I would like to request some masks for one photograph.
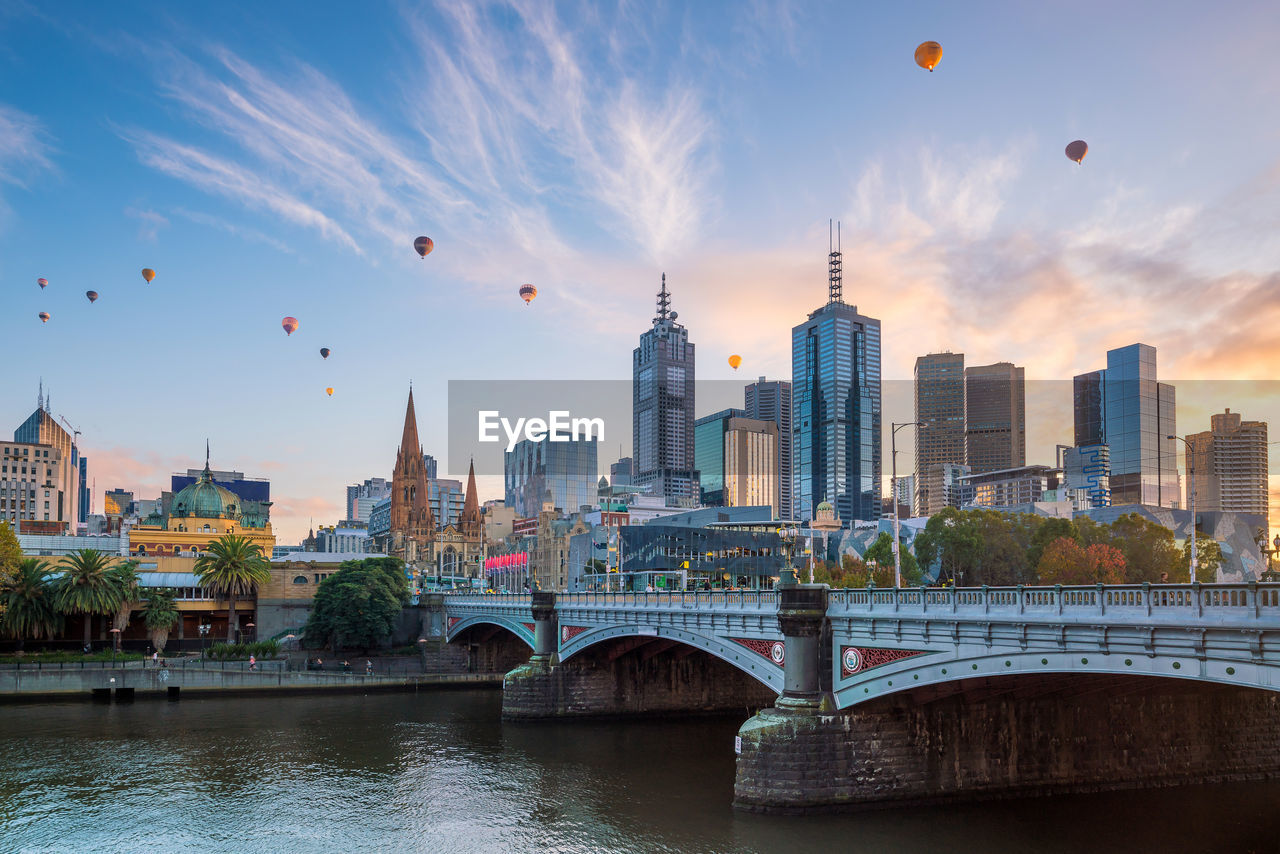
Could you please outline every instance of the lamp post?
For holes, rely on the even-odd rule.
[[[198,632],[201,639],[201,658],[205,658],[205,640],[211,628],[209,624],[200,624],[198,627]]]
[[[121,630],[113,627],[109,630],[113,635],[112,658],[113,666],[115,661],[117,652],[119,651],[119,642]]]
[[[1197,555],[1197,521],[1195,508],[1196,490],[1192,460],[1192,447],[1186,438],[1174,435],[1168,435],[1168,440],[1180,440],[1185,446],[1185,458],[1189,484],[1190,502],[1192,515],[1190,536],[1191,540],[1190,554],[1189,579],[1191,583],[1196,583]]]
[[[895,588],[901,588],[901,580],[899,531],[900,527],[897,488],[896,465],[896,434],[902,427],[913,426],[919,428],[925,428],[924,422],[911,422],[891,423],[891,499],[893,506],[893,539],[892,546],[894,561]]]
[[[250,637],[249,642],[256,642],[256,625],[253,621],[246,624],[246,628],[250,631],[249,632]]]

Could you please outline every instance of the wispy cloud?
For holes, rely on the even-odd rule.
[[[222,218],[198,211],[194,211],[183,208],[176,208],[171,211],[173,215],[186,219],[196,224],[214,228],[248,241],[264,244],[285,253],[297,255],[296,251],[283,241],[252,228],[230,222]]]
[[[157,240],[159,229],[169,226],[169,220],[161,214],[152,210],[144,210],[131,207],[124,210],[126,216],[139,220],[139,238],[153,242]]]
[[[7,105],[0,104],[0,183],[25,188],[30,178],[42,172],[52,171],[54,166],[50,157],[52,150],[48,135],[40,122],[33,116]],[[4,199],[0,196],[0,210],[4,209]]]

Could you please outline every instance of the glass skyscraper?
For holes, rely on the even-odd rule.
[[[792,384],[786,381],[768,381],[761,376],[757,382],[748,384],[745,388],[745,411],[748,418],[776,423],[778,440],[777,473],[779,485],[779,517],[796,519],[799,515],[793,505],[792,444]]]
[[[697,419],[694,427],[695,451],[695,466],[699,471],[701,503],[707,506],[725,506],[725,436],[731,418],[747,416],[744,410],[731,408]]]
[[[917,357],[914,368],[914,404],[915,420],[924,426],[914,429],[915,451],[915,477],[916,493],[913,504],[915,514],[923,516],[933,515],[948,505],[944,474],[948,465],[963,465],[965,461],[966,390],[963,353],[934,353]]]
[[[840,252],[832,251],[828,303],[811,313],[807,320],[792,329],[793,376],[792,457],[793,472],[793,499],[802,518],[810,518],[816,505],[826,499],[835,506],[838,520],[847,525],[853,520],[879,520],[881,513],[881,322],[859,314],[856,307],[845,304],[841,296]]]
[[[597,440],[552,441],[544,439],[537,442],[526,440],[517,443],[511,451],[505,453],[505,505],[514,509],[516,516],[527,518],[537,517],[542,508],[543,502],[549,500],[566,514],[576,513],[584,505],[595,506],[597,502]]]

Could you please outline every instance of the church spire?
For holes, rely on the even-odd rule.
[[[478,533],[482,520],[478,499],[474,469],[474,460],[472,459],[469,470],[463,509],[460,518],[460,526],[463,532],[467,534]]]
[[[421,456],[421,447],[418,434],[412,387],[410,387],[400,449],[401,454]]]

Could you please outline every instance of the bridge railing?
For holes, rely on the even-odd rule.
[[[836,615],[909,615],[954,613],[966,616],[987,615],[1002,617],[1080,618],[1105,616],[1178,620],[1269,620],[1280,623],[1280,584],[1251,582],[1239,584],[1037,586],[962,588],[879,588],[834,590],[829,595],[829,613]]]
[[[773,611],[777,609],[777,595],[776,591],[756,590],[737,591],[714,591],[628,592],[620,593],[594,592],[562,593],[557,595],[557,605],[563,607],[580,607],[634,609],[713,610],[734,610]]]
[[[532,603],[531,593],[493,593],[489,594],[467,593],[449,594],[445,600],[446,608],[458,605],[479,605],[496,607],[500,606],[509,607],[530,607]]]

